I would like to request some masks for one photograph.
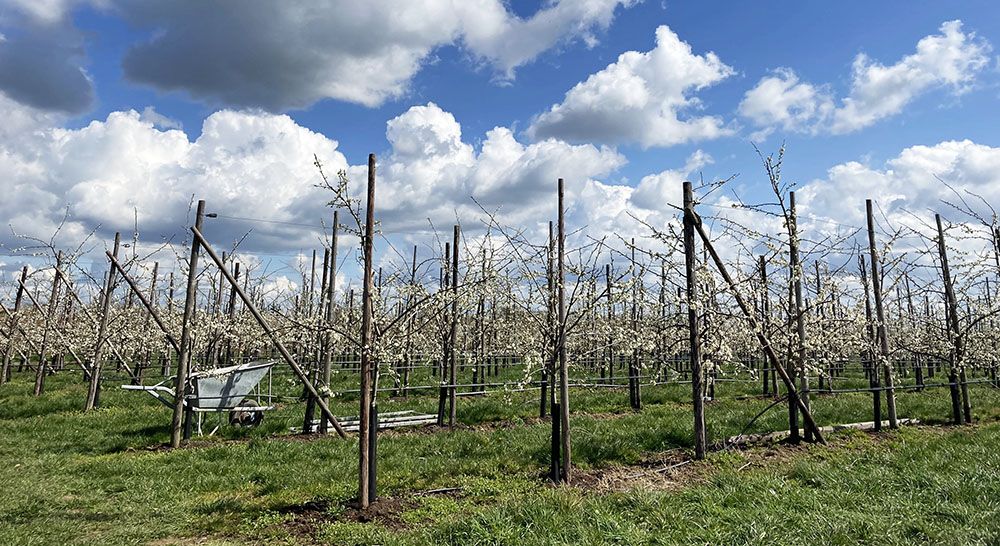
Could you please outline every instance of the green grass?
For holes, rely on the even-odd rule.
[[[540,477],[546,469],[549,423],[535,420],[537,391],[459,399],[459,428],[452,432],[383,433],[379,446],[379,492],[400,503],[390,517],[370,523],[353,522],[345,505],[355,494],[357,440],[331,437],[304,441],[288,436],[288,427],[300,425],[302,405],[290,402],[267,416],[263,426],[250,431],[224,429],[221,436],[199,438],[191,448],[161,450],[168,437],[169,410],[144,396],[107,387],[99,411],[80,413],[86,389],[77,373],[50,376],[44,397],[32,398],[30,374],[16,375],[13,383],[0,387],[0,544],[167,544],[206,539],[207,544],[438,544],[579,544],[904,543],[1000,544],[1000,423],[1000,392],[980,385],[971,388],[977,427],[909,429],[877,436],[846,432],[833,438],[833,446],[781,450],[720,451],[680,472],[681,486],[604,490],[545,486]],[[641,413],[628,412],[624,390],[581,390],[572,392],[574,462],[582,473],[608,472],[692,445],[688,385],[645,388]],[[734,398],[757,389],[754,385],[720,384],[720,398],[707,406],[709,437],[713,443],[738,432],[770,401]],[[869,395],[815,396],[812,409],[821,425],[871,419]],[[947,421],[950,406],[946,389],[898,395],[899,414],[933,424]],[[434,411],[435,397],[384,400],[382,410],[412,409]],[[788,425],[783,405],[762,416],[750,432],[777,430]],[[356,413],[356,402],[348,398],[331,403],[340,416]],[[418,496],[414,493],[442,487],[461,487],[458,494]]]

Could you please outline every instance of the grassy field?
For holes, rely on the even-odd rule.
[[[81,413],[85,390],[78,373],[51,376],[44,397],[33,398],[27,373],[0,389],[0,544],[639,544],[1000,543],[1000,392],[980,385],[971,389],[978,425],[958,428],[940,426],[950,415],[946,389],[899,394],[899,414],[930,425],[877,435],[849,431],[831,436],[831,446],[783,446],[714,451],[706,462],[682,464],[692,443],[688,385],[647,387],[641,413],[627,411],[627,393],[611,389],[574,391],[572,425],[577,485],[554,487],[545,484],[549,424],[536,418],[536,393],[512,393],[460,399],[458,429],[382,433],[379,446],[379,501],[370,513],[360,514],[349,505],[355,491],[356,439],[292,437],[287,429],[301,424],[302,404],[290,403],[269,414],[263,426],[250,431],[224,429],[219,436],[197,438],[189,448],[167,451],[169,410],[140,394],[107,388],[100,411]],[[707,406],[710,443],[738,433],[770,400],[735,398],[757,387],[726,384],[720,398]],[[869,395],[815,396],[812,407],[821,425],[871,420]],[[385,401],[384,411],[408,408],[432,412],[437,402],[430,396]],[[788,422],[782,406],[763,415],[750,432],[779,430]],[[336,414],[355,414],[355,401],[334,401]]]

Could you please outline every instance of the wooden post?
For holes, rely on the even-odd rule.
[[[826,328],[826,306],[823,301],[822,290],[822,283],[820,273],[820,262],[818,260],[814,262],[816,296],[815,305],[818,316],[821,331]],[[826,383],[826,389],[832,391],[833,387],[833,365],[829,364],[825,369],[821,369],[819,375],[819,389],[823,390]]]
[[[364,236],[362,242],[363,264],[363,283],[361,339],[359,444],[359,505],[364,510],[374,499],[370,478],[372,461],[370,457],[373,448],[371,440],[373,435],[369,429],[373,403],[372,382],[373,368],[376,364],[374,360],[373,341],[373,248],[375,213],[376,156],[369,153],[368,163],[367,198]]]
[[[147,347],[142,363],[136,363],[135,384],[142,384],[142,375],[145,369],[150,367],[152,362],[152,351],[151,347]],[[159,266],[158,262],[154,262],[148,297],[151,303],[155,306],[157,302],[156,293]],[[150,319],[148,313],[144,321],[143,331],[148,330]]]
[[[329,271],[330,250],[324,247],[321,276],[321,287],[318,305],[318,312],[314,315],[317,322],[317,331],[315,337],[317,342],[315,351],[316,363],[312,370],[316,373],[322,375],[321,367],[327,350],[325,341],[328,333],[326,329],[327,287]],[[302,433],[309,434],[313,432],[312,424],[314,420],[316,403],[312,396],[308,396],[303,422]],[[315,432],[323,432],[325,419],[321,419]],[[327,385],[328,382],[323,382],[322,385]]]
[[[606,288],[605,292],[606,300],[608,331],[609,330],[606,343],[607,367],[607,379],[609,384],[614,384],[614,368],[615,360],[613,331],[614,321],[614,304],[612,294],[613,287],[611,271],[611,264],[605,264],[605,280]],[[602,378],[604,377],[602,372]]]
[[[949,383],[953,409],[953,420],[955,424],[967,423],[971,423],[971,404],[968,393],[968,386],[965,380],[964,361],[964,337],[961,333],[957,310],[957,300],[949,267],[942,223],[940,215],[936,213],[935,217],[938,234],[938,247],[945,290],[947,319],[952,333],[953,349]],[[962,412],[959,412],[959,404],[961,400]]]
[[[542,358],[543,360],[541,373],[539,410],[540,418],[544,418],[547,412],[546,407],[548,402],[555,403],[555,383],[554,379],[555,359],[554,345],[556,332],[555,323],[555,308],[554,253],[555,249],[553,221],[548,221],[548,239],[546,257],[546,330],[543,336]],[[552,469],[553,480],[558,481],[558,462],[554,462]],[[558,441],[552,444],[554,448],[553,460],[558,459]],[[548,393],[550,384],[552,393]],[[554,406],[551,411],[555,412]]]
[[[798,376],[800,393],[799,397],[807,410],[810,404],[809,387],[809,380],[806,365],[806,353],[805,308],[803,304],[802,279],[804,272],[799,259],[799,239],[797,229],[797,218],[795,192],[789,192],[789,228],[790,264],[793,298],[793,310],[798,341],[798,345],[796,349],[796,372]],[[796,442],[799,436],[797,406],[790,398],[790,441]],[[812,441],[811,431],[805,430],[806,441]]]
[[[162,320],[152,302],[144,296],[140,288],[137,284],[127,273],[118,261],[116,256],[110,252],[106,252],[113,270],[116,270],[126,282],[132,293],[138,296],[140,301],[144,306],[148,312],[148,316],[151,317],[164,334],[168,342],[172,345],[174,349],[179,351],[179,347],[178,343]]]
[[[909,278],[908,274],[904,275],[906,299],[907,299],[907,310],[909,317],[909,326],[915,330],[917,325],[916,320],[916,310],[913,302]],[[923,368],[923,356],[917,355],[913,362],[913,367],[915,374],[916,385],[919,391],[923,390],[924,385]]]
[[[324,417],[329,420],[341,438],[345,438],[346,434],[336,418],[325,403],[320,399],[318,391],[308,377],[305,371],[301,368],[281,341],[275,330],[271,328],[259,311],[253,301],[239,285],[237,281],[228,270],[200,231],[195,226],[190,229],[206,253],[224,273],[224,277],[231,285],[236,287],[236,293],[244,303],[245,307],[272,341],[274,347],[299,379],[304,385],[307,392],[318,400],[317,404]]]
[[[875,431],[880,431],[882,427],[880,374],[875,361],[873,349],[864,350],[863,357],[869,361],[866,369],[873,398],[873,422]],[[867,343],[870,347],[875,345],[875,333],[872,308],[869,293],[869,284],[865,259],[863,254],[858,257],[860,274],[864,292],[865,313],[867,334]]]
[[[44,389],[45,376],[48,368],[46,352],[51,324],[58,304],[59,294],[60,293],[62,252],[60,250],[57,254],[55,267],[49,301],[48,300],[45,321],[45,326],[41,345],[34,389],[34,396],[40,396]]]
[[[451,348],[449,352],[449,378],[448,399],[449,417],[448,422],[449,428],[453,428],[457,417],[456,394],[456,386],[457,352],[456,347],[458,340],[458,295],[459,273],[459,256],[460,226],[456,224],[453,228],[451,290],[451,318],[449,341]]]
[[[569,390],[568,367],[566,348],[567,311],[565,297],[565,222],[564,181],[560,178],[558,182],[558,220],[557,265],[558,287],[557,297],[558,341],[557,348],[560,377],[559,382],[559,406],[561,433],[562,455],[561,460],[562,464],[561,473],[562,482],[568,484],[571,479],[571,442],[569,420]]]
[[[168,316],[173,314],[174,310],[175,283],[174,282],[174,273],[172,270],[169,274],[168,286],[167,307],[166,311]],[[165,378],[169,376],[172,367],[171,364],[172,357],[169,349],[165,348],[165,350],[161,367],[161,376]]]
[[[814,420],[811,413],[801,400],[790,377],[781,365],[768,339],[760,328],[752,311],[740,293],[736,283],[730,275],[724,263],[716,251],[709,235],[705,232],[700,218],[693,210],[693,204],[690,212],[693,217],[695,229],[715,264],[717,269],[729,288],[750,327],[755,333],[759,341],[771,360],[775,363],[775,371],[779,374],[791,397],[797,402],[798,408],[802,413],[805,421],[806,428],[811,429],[815,439],[822,444],[827,444],[821,431]]]
[[[101,373],[102,369],[101,350],[107,336],[107,326],[109,318],[111,301],[114,285],[115,267],[110,265],[101,304],[101,313],[97,338],[90,367],[90,380],[87,397],[85,404],[85,411],[91,410],[97,406],[99,399]],[[120,233],[116,232],[114,239],[112,256],[117,257],[120,245]]]
[[[896,409],[893,372],[891,364],[882,293],[882,282],[880,262],[875,240],[873,210],[872,199],[866,199],[866,213],[871,266],[871,276],[876,315],[876,332],[879,343],[879,356],[883,364],[882,368],[886,389],[886,402],[889,426],[892,430],[898,428]]]
[[[57,327],[53,327],[52,330],[56,335],[59,341],[63,343],[68,349],[75,361],[81,368],[85,374],[90,371],[83,362],[64,337]],[[30,291],[27,291],[26,294],[35,309],[44,319],[44,324],[45,328],[49,328],[52,324],[53,320],[45,312]],[[53,355],[52,360],[53,364],[58,361],[58,355]]]
[[[450,321],[449,317],[450,307],[445,305],[442,312],[443,319],[442,328],[443,332],[441,340],[441,359],[436,365],[432,375],[440,378],[437,426],[444,426],[446,419],[448,395],[446,365],[450,360]],[[451,241],[445,241],[444,252],[441,266],[439,270],[439,294],[446,294],[450,285],[450,269],[449,264],[451,253]]]
[[[657,367],[653,380],[667,382],[669,378],[667,371],[667,348],[668,344],[667,331],[667,325],[669,318],[666,293],[666,284],[667,280],[666,265],[666,259],[660,261],[659,294],[659,319],[657,327],[659,332],[658,339],[658,352]]]
[[[332,345],[332,337],[329,328],[333,323],[334,318],[337,262],[339,219],[338,211],[334,210],[333,223],[331,230],[331,241],[327,290],[326,299],[324,303],[324,311],[327,328],[324,335],[323,343],[325,347],[321,371],[321,382],[325,388],[321,398],[324,404],[329,404],[329,387],[331,375],[332,354],[334,349]],[[324,434],[328,433],[329,424],[326,418],[321,418],[319,431]]]
[[[405,327],[405,345],[403,359],[404,366],[402,372],[402,386],[401,393],[403,397],[407,397],[409,390],[409,375],[415,361],[412,357],[413,346],[412,339],[413,329],[415,322],[415,312],[409,308],[413,306],[416,296],[417,246],[414,245],[412,254],[411,267],[411,275],[409,281],[410,292],[407,296],[406,301],[406,308],[410,315],[406,318]]]
[[[759,269],[761,277],[761,305],[760,309],[762,326],[765,330],[765,332],[769,330],[770,310],[770,303],[767,273],[766,258],[762,254],[759,258]],[[769,376],[769,367],[771,364],[767,361],[766,354],[762,360],[762,394],[765,396],[769,395],[769,389],[770,385]]]
[[[175,448],[179,447],[182,439],[182,428],[186,410],[185,399],[187,395],[187,386],[190,369],[190,365],[192,318],[197,301],[197,285],[198,281],[197,270],[199,258],[199,238],[193,237],[191,245],[191,250],[188,265],[188,278],[184,310],[182,321],[182,329],[175,382],[175,404],[171,424],[171,446]],[[205,200],[198,200],[194,227],[200,232],[204,218]]]
[[[8,341],[4,353],[2,364],[2,368],[0,368],[0,385],[9,380],[11,375],[11,360],[15,345],[15,337],[17,332],[18,326],[19,313],[25,289],[24,284],[26,281],[28,273],[28,265],[23,266],[17,290],[13,312],[9,317]]]
[[[641,410],[640,362],[640,352],[637,346],[633,349],[629,364],[629,377],[630,407],[635,411]],[[638,301],[639,287],[642,281],[641,275],[636,275],[635,270],[636,266],[635,257],[635,241],[633,237],[631,244],[630,264],[632,269],[631,275],[633,282],[631,298],[631,306],[630,319],[632,331],[637,335],[639,331],[638,325],[639,321],[639,306]]]
[[[700,460],[705,458],[707,446],[704,406],[700,335],[700,323],[697,310],[698,305],[697,260],[695,240],[694,196],[691,182],[683,182],[683,241],[685,253],[685,263],[687,306],[690,346],[689,356],[692,382],[692,395],[694,414],[695,458]]]
[[[236,301],[237,295],[234,287],[231,285],[227,303],[227,307],[226,311],[228,320],[231,325],[235,323],[236,309]],[[233,348],[233,340],[230,338],[227,342],[225,362],[228,367],[232,365],[235,352]],[[236,262],[233,267],[233,272],[234,278],[238,284],[241,274],[241,266],[239,262]]]
[[[476,312],[476,347],[473,374],[473,384],[479,384],[480,380],[485,380],[486,375],[483,371],[483,364],[485,361],[485,295],[480,290]],[[487,250],[484,239],[482,246],[481,281],[484,287],[487,276],[488,262]]]

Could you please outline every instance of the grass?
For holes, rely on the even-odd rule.
[[[77,373],[50,376],[44,397],[31,397],[31,378],[25,373],[0,390],[0,544],[370,544],[582,544],[903,543],[1000,544],[1000,423],[1000,392],[980,385],[971,389],[978,426],[913,428],[875,436],[858,432],[836,434],[831,446],[713,452],[706,463],[696,463],[656,481],[637,479],[633,487],[549,487],[540,479],[547,465],[548,423],[535,419],[537,393],[513,393],[459,399],[459,428],[452,432],[382,433],[379,446],[379,490],[386,512],[365,523],[347,504],[355,493],[356,439],[317,438],[306,441],[288,435],[288,427],[300,425],[302,405],[290,402],[267,416],[263,426],[249,431],[224,429],[221,436],[198,439],[187,449],[164,451],[170,410],[143,396],[106,388],[99,411],[80,413],[86,389]],[[573,459],[582,476],[641,473],[645,463],[667,451],[687,450],[692,443],[688,385],[645,388],[641,413],[626,412],[627,394],[617,389],[573,391]],[[722,384],[721,397],[707,407],[710,442],[737,434],[770,400],[735,398],[752,392],[753,385]],[[816,396],[812,407],[821,425],[871,419],[869,395]],[[949,417],[948,391],[936,389],[898,395],[899,415],[938,425]],[[384,401],[384,412],[405,408],[433,412],[437,400],[429,396]],[[765,413],[750,432],[776,430],[788,425],[783,409]],[[334,400],[338,415],[356,413],[354,400]],[[419,495],[424,490],[461,487],[453,494]]]

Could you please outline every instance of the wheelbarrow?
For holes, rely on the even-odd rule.
[[[273,409],[273,406],[263,406],[248,398],[277,362],[276,360],[259,360],[235,366],[198,371],[191,373],[188,380],[188,394],[182,403],[198,416],[198,433],[201,434],[202,413],[220,413],[229,412],[229,422],[234,425],[250,427],[257,426],[263,419],[263,412]],[[121,389],[146,392],[168,407],[175,408],[177,396],[172,385],[175,381],[176,375],[152,385],[122,385]],[[209,435],[214,433],[220,427],[216,426]],[[266,397],[270,399],[270,391]]]

